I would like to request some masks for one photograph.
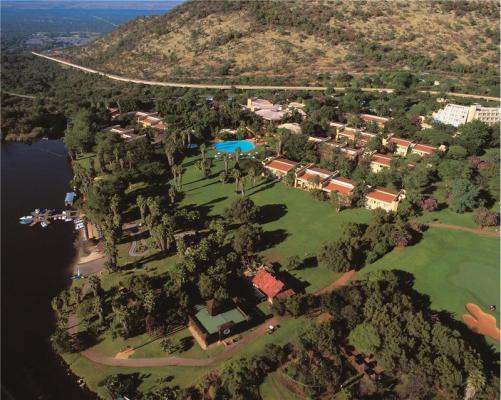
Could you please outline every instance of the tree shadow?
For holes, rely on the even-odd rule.
[[[264,224],[275,221],[283,217],[287,212],[287,206],[284,204],[268,204],[260,207],[259,211],[259,215],[256,221],[260,224]]]
[[[273,187],[277,182],[278,181],[266,182],[266,181],[254,187],[259,189],[253,191],[252,193],[249,191],[248,195],[253,195]]]
[[[299,269],[303,269],[314,268],[318,266],[319,265],[318,260],[316,256],[310,256],[312,257],[308,257],[304,258]]]
[[[278,229],[276,230],[263,232],[261,242],[259,248],[260,251],[265,250],[271,248],[280,243],[284,241],[289,235],[287,231],[283,229]]]

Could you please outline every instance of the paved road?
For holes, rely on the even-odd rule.
[[[271,90],[324,91],[328,88],[325,86],[274,86],[252,85],[243,85],[237,84],[233,85],[215,84],[197,84],[191,83],[169,82],[146,80],[124,77],[106,73],[54,57],[42,54],[36,52],[32,52],[33,55],[40,57],[86,72],[101,75],[114,80],[133,83],[156,86],[192,88],[213,89],[222,89],[265,90]],[[448,92],[447,95],[467,98],[491,100],[494,101],[501,101],[501,98],[497,97],[460,93]],[[387,88],[361,88],[362,91],[371,92],[383,92],[392,93],[395,89]],[[440,94],[440,92],[432,91],[420,91],[421,93]],[[335,87],[335,91],[343,91],[347,89],[346,87]]]

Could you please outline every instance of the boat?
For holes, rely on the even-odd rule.
[[[44,228],[48,226],[48,224],[44,221],[42,221],[41,224],[42,227]]]
[[[19,218],[19,223],[22,224],[31,224],[33,220],[33,217],[31,216],[24,216]]]

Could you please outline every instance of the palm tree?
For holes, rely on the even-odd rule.
[[[228,174],[228,164],[229,162],[228,153],[224,153],[223,157],[224,165],[224,169],[226,174]]]
[[[235,150],[235,155],[236,163],[238,163],[241,155],[241,148],[239,147],[238,146]]]
[[[120,152],[118,147],[116,147],[113,149],[113,153],[115,158],[115,161],[118,165],[119,161]]]
[[[203,142],[200,146],[201,156],[202,154],[202,160],[205,161],[206,151],[206,146]]]
[[[231,174],[234,179],[235,179],[236,191],[238,191],[238,188],[241,177],[242,176],[240,170],[236,169],[233,169]]]
[[[127,150],[125,158],[128,163],[128,168],[131,169],[132,169],[133,157],[133,153],[129,150]]]
[[[94,312],[98,315],[98,321],[101,326],[104,322],[104,306],[103,301],[101,297],[94,297],[93,304],[92,302]]]
[[[251,168],[248,172],[248,176],[250,180],[252,180],[253,185],[255,185],[256,179],[256,172],[254,168]]]
[[[176,197],[177,192],[175,188],[176,187],[171,186],[170,185],[168,193],[172,204],[173,202],[174,204]]]
[[[226,172],[225,171],[221,171],[221,173],[219,175],[219,179],[221,183],[225,184],[227,180],[227,176],[228,176]]]
[[[243,197],[245,196],[245,190],[248,182],[247,177],[242,177],[244,178],[240,179],[240,184],[242,198]]]
[[[279,128],[276,133],[275,135],[277,139],[277,149],[276,147],[277,152],[277,156],[280,156],[282,153],[283,140],[284,136],[282,131]]]
[[[313,179],[312,177],[313,184],[314,184],[316,188],[319,188],[321,181],[321,179],[319,175],[314,175]]]
[[[176,144],[174,140],[171,139],[166,141],[164,148],[165,153],[167,158],[168,164],[171,168],[174,164],[174,157],[176,150]]]
[[[136,203],[139,209],[142,221],[144,222],[145,220],[146,203],[146,199],[141,195],[139,195],[136,199]]]

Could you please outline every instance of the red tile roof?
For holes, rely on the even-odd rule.
[[[354,189],[340,184],[332,180],[324,187],[325,190],[330,192],[335,191],[341,194],[346,195],[350,195],[352,192],[353,190]]]
[[[360,118],[365,121],[371,121],[378,122],[383,124],[387,122],[388,122],[389,118],[386,118],[368,114],[360,114]]]
[[[270,273],[264,269],[260,269],[254,277],[252,281],[253,285],[263,292],[266,296],[270,298],[274,298],[277,294],[281,292],[284,287],[284,283],[277,279]]]
[[[265,167],[282,171],[287,173],[288,172],[295,167],[298,163],[296,162],[285,159],[275,159],[268,162],[265,166]]]
[[[387,156],[379,154],[374,154],[371,159],[371,163],[372,162],[387,166],[391,166],[390,165],[392,158],[392,157]]]
[[[386,188],[377,187],[372,189],[366,194],[366,197],[381,201],[387,203],[391,203],[397,199],[399,192]]]
[[[294,290],[292,289],[287,289],[287,290],[280,292],[277,296],[276,294],[276,298],[282,299],[286,299],[290,297],[291,297],[296,294]]]
[[[411,141],[399,138],[393,137],[389,140],[390,143],[394,143],[399,146],[406,147],[410,146],[412,143]]]
[[[414,150],[425,153],[430,154],[437,150],[437,147],[429,145],[421,144],[417,144],[413,147],[413,151]]]

